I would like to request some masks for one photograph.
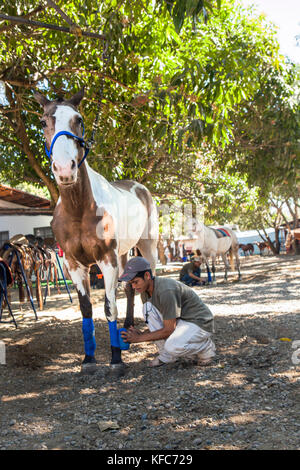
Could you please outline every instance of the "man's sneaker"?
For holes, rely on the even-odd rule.
[[[212,357],[205,359],[198,358],[197,362],[197,366],[207,366],[212,364],[214,360],[214,357],[216,356],[212,356]]]
[[[158,367],[164,365],[165,363],[161,361],[157,356],[155,359],[150,362],[149,367]]]

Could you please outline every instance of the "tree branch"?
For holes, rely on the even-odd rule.
[[[73,31],[72,28],[61,27],[61,26],[41,22],[37,21],[33,21],[23,17],[10,16],[6,15],[0,13],[0,19],[1,19],[12,22],[13,23],[21,24],[25,24],[33,27],[49,29],[72,34],[77,31]],[[81,34],[84,36],[97,39],[104,40],[107,38],[103,35],[98,34],[87,31],[81,31]]]
[[[33,16],[37,13],[44,10],[44,7],[41,5],[39,5],[36,9],[24,15],[21,15],[23,19],[24,18],[29,18]],[[5,25],[0,28],[0,33],[7,30],[11,29],[15,26],[11,25]]]
[[[4,135],[0,133],[0,139],[14,146],[16,146],[21,150],[23,150],[23,146],[17,141],[10,139]]]

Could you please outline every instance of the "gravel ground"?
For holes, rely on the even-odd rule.
[[[204,368],[182,362],[154,369],[147,367],[156,352],[155,345],[148,343],[132,345],[122,356],[128,366],[126,375],[117,381],[109,376],[109,347],[108,330],[103,311],[103,291],[93,290],[97,350],[98,370],[92,377],[79,374],[82,351],[81,319],[75,292],[74,305],[70,304],[66,295],[51,295],[37,323],[27,304],[20,313],[16,300],[12,303],[19,325],[17,331],[12,325],[0,324],[0,338],[6,345],[7,365],[0,365],[0,449],[155,449],[299,449],[300,436],[299,401],[300,364],[293,341],[300,340],[299,303],[300,257],[284,256],[255,257],[242,258],[243,280],[238,283],[236,273],[231,274],[226,285],[218,275],[216,287],[194,288],[215,314],[217,358],[213,364]],[[140,299],[136,297],[137,326],[143,328]],[[121,319],[125,308],[125,298],[120,290],[118,303]],[[176,265],[163,275],[177,278]]]

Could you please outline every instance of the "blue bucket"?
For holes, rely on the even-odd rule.
[[[130,346],[130,343],[124,341],[121,335],[121,332],[124,331],[126,332],[127,331],[126,328],[121,328],[119,329],[118,330],[118,334],[120,349],[123,350],[128,350]]]

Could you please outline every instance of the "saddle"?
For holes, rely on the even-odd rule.
[[[4,278],[4,276],[3,275],[5,271],[6,277],[6,281],[7,287],[8,287],[13,284],[14,281],[11,270],[7,263],[1,258],[0,259],[0,278],[1,282]]]
[[[24,235],[20,234],[18,234],[9,239],[9,243],[12,245],[16,245],[20,246],[25,245],[29,245],[29,243],[27,239]]]
[[[216,234],[218,238],[226,237],[230,237],[230,235],[228,231],[226,229],[222,228],[217,228],[219,229],[214,229]]]

